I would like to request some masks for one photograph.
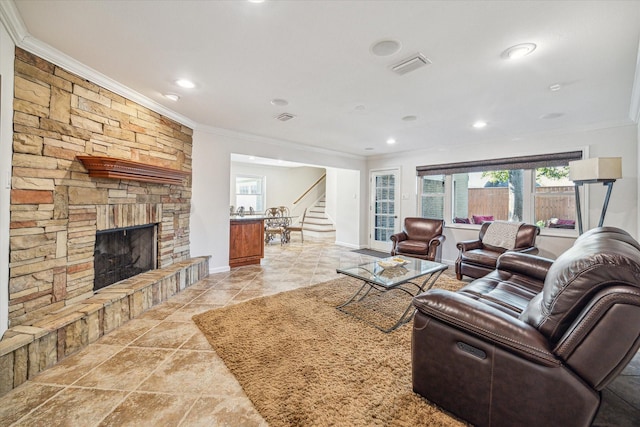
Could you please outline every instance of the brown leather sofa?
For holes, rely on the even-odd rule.
[[[393,243],[391,255],[405,255],[411,257],[434,261],[438,254],[438,249],[444,241],[443,231],[444,221],[440,220],[417,217],[405,217],[403,231],[390,237]]]
[[[600,404],[600,391],[622,371],[640,347],[640,245],[627,233],[614,227],[603,227],[589,231],[576,239],[574,245],[554,261],[529,254],[509,252],[499,257],[496,270],[470,283],[457,292],[435,289],[415,297],[413,301],[416,309],[412,339],[412,370],[414,391],[436,404],[476,426],[587,426],[591,424]]]
[[[518,230],[515,242],[515,247],[511,249],[485,244],[483,241],[488,229],[492,222],[486,222],[481,225],[478,239],[463,241],[457,243],[459,254],[455,264],[456,277],[461,280],[463,275],[473,278],[479,278],[489,273],[495,269],[498,257],[507,251],[516,251],[537,255],[538,250],[535,244],[536,238],[540,231],[539,226],[528,224],[522,224]]]

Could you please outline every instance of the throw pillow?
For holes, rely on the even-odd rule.
[[[469,218],[455,217],[453,220],[454,223],[470,224],[471,223]]]
[[[494,221],[494,216],[492,215],[478,216],[480,215],[473,215],[472,217],[474,225],[475,224],[481,224],[488,221]]]

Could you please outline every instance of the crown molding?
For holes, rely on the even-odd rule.
[[[229,138],[240,139],[253,142],[272,145],[284,148],[300,150],[306,152],[313,152],[326,155],[359,160],[363,160],[367,157],[359,155],[332,150],[320,147],[303,144],[292,141],[285,140],[267,137],[259,135],[209,126],[199,125],[194,130],[219,136]]]
[[[85,65],[71,57],[30,35],[17,9],[13,0],[8,1],[2,0],[0,4],[0,20],[13,40],[16,46],[40,57],[76,75],[141,105],[193,129],[197,126],[196,122],[178,113],[135,91],[99,72]]]
[[[17,9],[13,0],[0,2],[0,20],[9,34],[15,44],[18,45],[28,36],[28,32],[24,23]]]

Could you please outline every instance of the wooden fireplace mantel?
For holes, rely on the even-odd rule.
[[[190,172],[183,171],[162,167],[127,160],[108,157],[92,156],[77,156],[84,166],[89,172],[89,177],[121,179],[155,183],[162,184],[182,184],[183,180],[190,175]]]

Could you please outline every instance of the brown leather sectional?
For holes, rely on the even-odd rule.
[[[498,257],[509,250],[501,247],[491,246],[483,243],[483,239],[491,222],[484,222],[480,229],[478,239],[462,241],[455,244],[460,252],[455,264],[456,277],[461,280],[463,275],[473,278],[478,278],[486,275],[495,269]],[[540,231],[539,226],[528,224],[522,224],[519,229],[517,234],[514,248],[508,251],[513,251],[529,253],[534,255],[538,253],[538,249],[535,245],[536,238]]]
[[[578,238],[572,247],[554,261],[533,255],[514,252],[505,253],[497,260],[497,268],[487,275],[473,281],[457,292],[434,289],[413,298],[416,311],[412,339],[412,359],[413,389],[427,399],[476,426],[587,426],[592,422],[600,403],[600,391],[620,373],[640,348],[640,245],[625,231],[611,227],[602,227],[589,231]]]

